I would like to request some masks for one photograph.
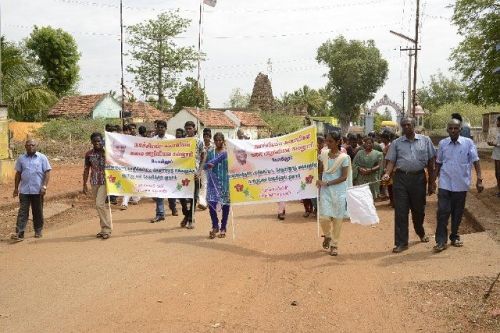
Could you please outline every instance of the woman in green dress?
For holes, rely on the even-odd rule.
[[[353,181],[354,185],[360,185],[370,183],[370,188],[374,200],[377,199],[380,192],[380,183],[376,182],[379,181],[383,170],[383,153],[373,149],[373,138],[369,137],[366,137],[363,142],[363,149],[358,151],[353,162]]]

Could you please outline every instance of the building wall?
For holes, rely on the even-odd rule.
[[[184,128],[184,124],[188,121],[192,121],[199,127],[199,123],[195,117],[193,116],[188,112],[184,110],[181,110],[174,116],[167,121],[167,133],[175,136],[175,132],[177,128]]]
[[[102,99],[97,105],[94,109],[92,116],[94,119],[99,118],[120,118],[121,105],[113,98],[108,95]]]
[[[256,127],[240,127],[240,128],[244,133],[247,136],[251,139],[258,139],[259,137],[259,129]]]
[[[185,122],[190,121],[194,122],[198,129],[198,135],[201,139],[204,127],[194,116],[185,110],[181,110],[181,111],[167,121],[167,133],[175,136],[175,130],[178,128],[184,128]],[[207,127],[211,129],[213,136],[217,132],[222,132],[226,139],[232,139],[236,138],[236,128],[221,128]]]

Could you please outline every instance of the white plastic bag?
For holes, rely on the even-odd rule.
[[[347,188],[347,210],[350,217],[351,223],[356,224],[367,225],[371,225],[379,223],[379,218],[377,214],[373,199],[373,197],[368,184]]]

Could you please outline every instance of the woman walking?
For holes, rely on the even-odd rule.
[[[328,149],[323,151],[319,159],[319,173],[322,174],[322,179],[317,181],[317,185],[320,189],[320,205],[319,210],[321,221],[321,226],[324,234],[323,249],[329,249],[330,255],[335,256],[338,254],[338,245],[343,218],[347,216],[346,205],[346,194],[348,186],[352,186],[352,175],[350,158],[347,154],[340,151],[341,137],[338,132],[330,132],[325,137],[325,142]]]
[[[378,198],[380,191],[380,186],[379,182],[383,168],[383,153],[373,149],[374,142],[372,137],[366,137],[363,142],[363,150],[360,150],[356,155],[353,161],[353,177],[354,185],[362,185],[368,183],[373,196],[374,201]]]
[[[213,136],[214,146],[209,149],[207,153],[206,162],[204,168],[207,172],[207,194],[206,196],[212,223],[212,229],[209,234],[209,238],[212,239],[218,235],[219,238],[224,238],[226,234],[226,228],[230,209],[229,192],[229,182],[228,173],[227,154],[225,146],[225,140],[224,135],[220,132],[218,132]],[[222,213],[222,219],[219,227],[219,220],[217,212],[219,207],[221,207]]]

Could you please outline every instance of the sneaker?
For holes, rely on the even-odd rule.
[[[128,208],[129,207],[125,205],[121,205],[120,209],[123,210],[127,210]]]
[[[186,226],[188,222],[188,218],[185,216],[181,222],[180,225],[181,228],[187,227]]]
[[[433,251],[437,253],[441,252],[446,249],[446,244],[437,244],[433,247]]]
[[[277,216],[279,220],[285,220],[285,212],[281,213],[280,212]]]
[[[421,242],[426,243],[430,241],[429,237],[426,235],[422,236],[421,235],[420,240]]]
[[[172,216],[178,216],[178,212],[175,208],[175,210],[172,210]]]
[[[34,237],[37,238],[42,238],[42,232],[41,231],[39,232],[35,232],[35,233]]]
[[[188,221],[186,225],[186,228],[189,229],[194,229],[194,222],[190,221]]]
[[[10,239],[17,242],[20,242],[24,240],[24,235],[19,234],[15,233],[13,235],[12,233]]]
[[[462,247],[463,245],[463,241],[459,240],[461,239],[457,239],[452,241],[451,240],[451,245],[455,247]]]
[[[158,216],[150,220],[150,223],[154,223],[162,221],[166,220],[165,219],[164,217],[160,217]]]

